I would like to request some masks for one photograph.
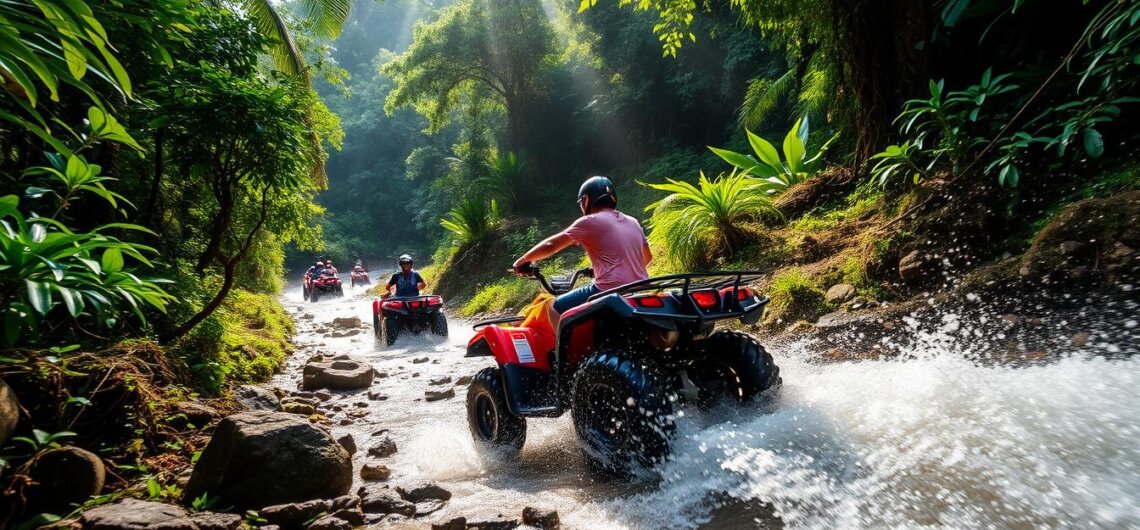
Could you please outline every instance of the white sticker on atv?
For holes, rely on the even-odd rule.
[[[523,333],[510,333],[517,357],[520,363],[534,363],[535,359],[525,334]]]

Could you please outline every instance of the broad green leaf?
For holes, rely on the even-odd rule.
[[[120,271],[124,264],[122,253],[118,248],[111,248],[103,252],[101,263],[102,270],[107,273]]]
[[[772,144],[760,137],[746,130],[750,144],[758,159],[765,164],[777,170],[782,168],[778,152]]]
[[[46,314],[51,308],[51,291],[48,285],[28,280],[25,280],[29,302],[34,310],[41,315]]]
[[[733,166],[744,170],[749,171],[758,164],[757,161],[743,154],[728,150],[720,149],[709,146],[709,149],[721,158]]]
[[[800,139],[798,135],[798,131],[801,121],[797,121],[794,127],[789,131],[784,140],[783,145],[783,149],[788,169],[793,173],[798,173],[802,171],[805,152],[804,144]]]
[[[1084,149],[1088,155],[1094,158],[1100,157],[1104,152],[1104,143],[1102,135],[1094,129],[1086,129],[1083,134],[1083,141]]]

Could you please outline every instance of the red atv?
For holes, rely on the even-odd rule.
[[[331,295],[339,297],[343,297],[343,289],[341,280],[336,275],[323,275],[311,280],[311,285],[309,289],[309,298],[310,302],[317,302],[322,296]]]
[[[478,445],[516,453],[525,443],[527,417],[558,417],[568,410],[590,463],[604,471],[622,474],[657,463],[668,455],[676,408],[686,403],[708,406],[726,397],[744,405],[781,385],[779,370],[769,353],[751,336],[734,331],[713,331],[717,323],[733,319],[748,323],[758,322],[769,299],[744,286],[763,276],[756,272],[719,272],[672,275],[647,279],[596,294],[587,303],[563,313],[555,331],[544,318],[528,318],[521,327],[504,326],[523,320],[523,316],[480,322],[474,327],[479,332],[469,341],[466,357],[493,356],[498,366],[480,370],[469,386],[467,401],[469,428]],[[580,269],[571,277],[545,278],[536,266],[523,271],[539,281],[547,292],[556,295],[570,291],[580,276],[592,276],[592,269]]]
[[[448,327],[446,317],[442,311],[443,299],[435,295],[408,297],[386,297],[373,301],[373,326],[375,338],[387,346],[392,346],[401,334],[406,331],[417,335],[425,331],[444,338],[448,337]]]
[[[371,283],[368,273],[361,267],[355,267],[351,272],[350,285],[355,288],[358,285],[370,285]]]

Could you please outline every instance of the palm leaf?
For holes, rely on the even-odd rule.
[[[270,0],[242,0],[242,5],[256,28],[263,36],[275,40],[276,44],[271,48],[270,53],[278,69],[290,75],[299,76],[308,79],[306,63],[299,48],[290,34],[284,19],[272,4]]]

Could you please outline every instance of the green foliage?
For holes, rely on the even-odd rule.
[[[69,320],[76,327],[93,324],[99,329],[111,329],[118,323],[124,310],[128,310],[145,323],[144,308],[151,307],[162,312],[171,298],[159,285],[160,281],[140,277],[137,269],[129,264],[131,259],[146,268],[152,265],[146,256],[155,254],[154,248],[113,237],[114,232],[154,233],[139,225],[120,223],[102,225],[87,232],[71,230],[61,218],[66,209],[85,195],[95,195],[114,207],[126,202],[121,195],[107,189],[105,184],[115,180],[100,174],[102,168],[77,155],[48,155],[52,166],[32,168],[26,174],[38,177],[37,184],[26,189],[31,199],[54,198],[54,212],[49,218],[21,213],[19,197],[12,195],[0,197],[0,283],[6,295],[2,299],[4,311],[4,344],[11,346],[40,339],[40,324],[45,321],[52,326]],[[105,131],[111,130],[120,137],[130,138],[116,129],[101,126],[94,139],[109,139]]]
[[[302,52],[289,30],[290,21],[286,13],[281,12],[281,6],[276,6],[269,0],[241,0],[241,6],[251,19],[261,34],[274,43],[269,50],[278,69],[290,75],[308,78],[307,67]],[[292,4],[300,16],[308,22],[308,27],[318,38],[334,38],[339,35],[348,18],[351,4],[350,0],[299,0]]]
[[[510,207],[517,199],[517,190],[525,186],[525,179],[526,167],[525,159],[513,152],[498,155],[492,160],[488,168],[486,175],[476,180],[476,185],[498,200],[506,207]]]
[[[498,202],[494,199],[487,201],[477,198],[466,198],[458,205],[450,210],[445,218],[440,221],[441,225],[453,234],[455,243],[462,246],[481,241],[498,222],[501,218]]]
[[[923,168],[919,167],[917,159],[920,148],[908,140],[900,145],[890,145],[883,151],[872,156],[872,160],[876,161],[871,171],[872,181],[881,186],[886,186],[893,181],[891,179],[892,175],[906,173],[910,175],[910,181],[917,184],[923,179],[926,173]]]
[[[828,311],[824,292],[815,282],[798,269],[787,269],[775,275],[764,292],[771,298],[766,310],[766,321],[772,323],[790,323],[801,320],[814,320]]]
[[[746,222],[779,215],[766,194],[764,185],[742,173],[734,172],[726,176],[722,175],[711,181],[701,172],[697,186],[670,178],[664,184],[643,184],[654,189],[671,193],[667,197],[648,206],[645,211],[651,211],[649,242],[656,247],[663,249],[668,260],[687,268],[698,268],[721,254],[729,256],[738,251],[748,238],[741,225]]]
[[[484,313],[499,313],[509,309],[516,310],[532,301],[537,294],[538,290],[535,282],[522,278],[513,277],[497,280],[491,284],[481,288],[476,292],[475,296],[460,309],[460,313],[465,316],[472,316]]]
[[[834,140],[838,137],[838,132],[826,142],[809,158],[806,148],[809,130],[808,120],[806,116],[796,122],[785,137],[782,146],[784,158],[782,162],[780,156],[773,144],[746,130],[754,155],[748,155],[728,150],[708,147],[716,154],[730,164],[746,173],[763,179],[763,190],[769,194],[779,194],[794,185],[803,182],[818,172],[824,155]]]

